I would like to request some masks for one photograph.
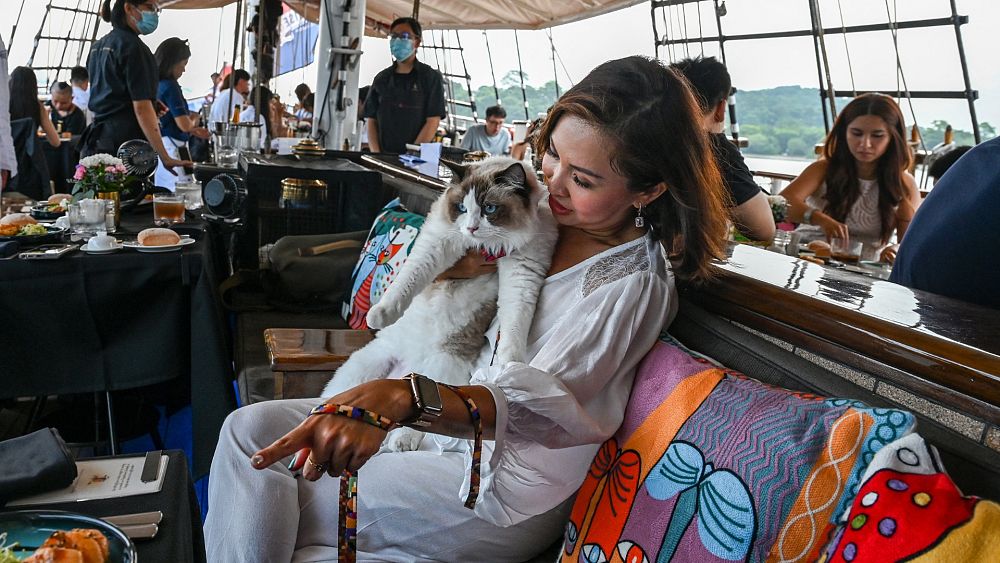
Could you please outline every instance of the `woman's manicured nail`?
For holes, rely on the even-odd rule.
[[[262,465],[264,461],[264,457],[260,454],[256,454],[251,458],[251,462],[253,466],[258,467]]]

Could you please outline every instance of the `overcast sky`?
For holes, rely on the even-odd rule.
[[[603,61],[635,54],[655,54],[648,2],[627,9],[551,29],[557,54],[558,80],[562,90]],[[819,86],[811,38],[797,38],[727,42],[726,56],[735,87],[744,91],[784,85]],[[145,40],[152,47],[171,35],[189,39],[194,53],[181,83],[193,95],[208,87],[208,75],[224,61],[232,60],[234,7],[211,10],[165,10],[159,29]],[[1000,3],[993,0],[957,0],[958,12],[971,18],[962,30],[972,86],[981,93],[976,106],[979,120],[1000,126],[1000,57],[995,35],[1000,18]],[[841,34],[826,37],[834,87],[839,90],[852,90],[852,78],[857,89],[896,89],[895,53],[890,32],[852,34],[845,43]],[[902,67],[910,90],[959,90],[964,89],[954,27],[898,31]],[[721,20],[726,35],[809,28],[809,15],[806,0],[728,0],[728,15]],[[553,78],[553,64],[546,31],[518,32],[523,67],[532,85],[539,85]],[[920,123],[942,118],[961,129],[970,129],[968,105],[964,100],[913,100],[914,110]],[[26,63],[31,50],[31,38],[38,30],[44,11],[44,0],[28,0],[9,58],[11,68]],[[461,39],[473,86],[493,85],[483,32],[462,31]],[[896,0],[840,0],[845,26],[886,22]],[[497,79],[518,66],[513,31],[489,31],[488,38]],[[948,0],[900,0],[893,18],[903,21],[951,16]],[[364,39],[360,83],[368,84],[377,72],[391,63],[386,40]],[[699,20],[696,5],[688,5],[684,11],[676,7],[668,18],[674,36],[682,35],[686,15],[687,37],[698,37]],[[314,66],[278,78],[274,90],[288,100],[296,83],[316,84]],[[718,55],[718,45],[705,43],[659,51],[664,60],[701,54]],[[841,27],[837,1],[821,0],[824,27]],[[702,34],[709,37],[717,33],[709,2],[702,2]],[[60,52],[47,53],[43,46],[36,55],[35,66],[42,66],[47,59],[58,59]],[[0,33],[9,42],[14,17],[3,17]],[[441,42],[440,32],[425,32],[425,41]],[[446,43],[454,46],[456,32],[446,32]],[[460,74],[460,61],[456,56],[448,64]],[[421,57],[432,66],[437,65],[430,52]],[[659,33],[665,33],[662,17],[658,16]],[[20,2],[3,0],[6,9]],[[908,108],[904,107],[908,122],[912,120]],[[54,26],[69,26],[57,19]],[[479,105],[489,105],[493,100],[485,99]],[[98,34],[107,33],[106,23]]]

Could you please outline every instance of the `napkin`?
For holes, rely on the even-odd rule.
[[[0,507],[14,498],[55,490],[69,486],[77,476],[77,468],[72,455],[56,429],[44,428],[30,434],[0,442]]]

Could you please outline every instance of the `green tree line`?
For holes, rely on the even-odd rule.
[[[750,145],[744,152],[755,155],[772,156],[812,157],[815,145],[824,139],[823,111],[818,89],[795,86],[782,86],[768,89],[737,92],[737,112],[741,135],[749,139]],[[525,119],[524,102],[518,72],[514,70],[508,72],[498,83],[501,104],[507,111],[507,121]],[[556,100],[556,84],[552,80],[539,87],[530,85],[525,72],[525,94],[528,104],[528,118],[533,119],[537,113],[546,111]],[[947,123],[942,120],[932,120],[920,125],[920,131],[925,145],[929,150],[943,141]],[[474,92],[479,117],[484,120],[486,108],[496,104],[497,98],[493,86],[482,86]],[[971,145],[975,142],[972,132],[954,128],[954,140],[957,144]],[[465,84],[452,81],[452,89],[455,99],[468,101],[468,91]],[[983,141],[997,136],[997,128],[984,121],[979,125]],[[468,107],[456,106],[455,114],[472,117]],[[837,101],[838,109],[843,107],[851,100],[840,97]],[[560,84],[559,92],[564,92],[570,85]]]

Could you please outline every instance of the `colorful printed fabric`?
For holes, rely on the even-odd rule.
[[[464,506],[469,509],[474,509],[480,491],[482,446],[482,421],[478,407],[472,398],[460,388],[455,386],[441,383],[438,384],[453,391],[464,403],[470,416],[474,431],[473,448],[470,467],[470,488]]]
[[[351,328],[359,330],[367,330],[366,315],[370,308],[378,302],[406,259],[424,221],[424,217],[406,210],[397,198],[385,206],[374,222],[352,275],[352,288],[348,302],[344,303],[343,316]]]
[[[563,562],[726,561],[814,561],[835,528],[835,518],[853,501],[864,469],[880,448],[913,430],[914,418],[910,413],[891,409],[874,409],[854,401],[831,399],[771,387],[688,354],[680,348],[660,341],[640,364],[622,426],[600,449],[578,493],[565,533]]]
[[[877,454],[846,517],[847,522],[837,532],[820,561],[842,563],[909,561],[955,563],[994,561],[1000,557],[1000,505],[974,497],[964,497],[941,467],[936,451],[917,434],[912,434],[889,445]]]

